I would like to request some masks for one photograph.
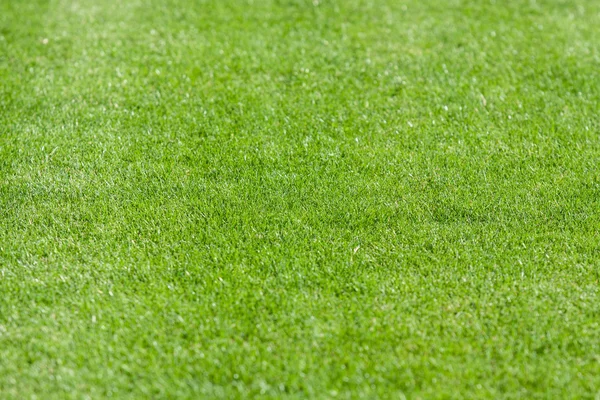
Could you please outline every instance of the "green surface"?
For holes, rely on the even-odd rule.
[[[599,398],[600,387],[600,1],[271,0],[0,1],[0,398],[229,398],[253,396],[307,398]]]

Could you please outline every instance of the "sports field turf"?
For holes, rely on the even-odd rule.
[[[272,398],[599,398],[600,379],[600,2],[593,0],[253,0],[49,0],[0,0],[0,398],[229,398],[257,396]]]

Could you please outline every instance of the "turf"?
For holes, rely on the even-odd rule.
[[[513,398],[598,398],[600,391],[600,17],[600,3],[593,0],[425,0],[150,0],[40,0],[22,1],[0,0],[0,398],[15,398]]]

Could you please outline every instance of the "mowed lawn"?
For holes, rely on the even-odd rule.
[[[0,0],[0,398],[350,398],[434,399],[439,398],[599,398],[600,387],[600,2],[592,0],[126,0]]]

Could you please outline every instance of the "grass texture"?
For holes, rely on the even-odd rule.
[[[0,0],[0,398],[20,398],[441,398],[599,398],[600,385],[600,2],[591,0],[126,0]]]

